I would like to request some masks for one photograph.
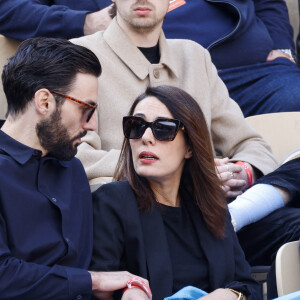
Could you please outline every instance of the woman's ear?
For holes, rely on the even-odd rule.
[[[187,149],[185,155],[185,159],[188,159],[192,157],[192,151],[190,147],[191,146],[187,146]]]

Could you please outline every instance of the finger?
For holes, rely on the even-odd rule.
[[[221,180],[224,184],[228,181],[236,178],[234,177],[236,176],[234,172],[229,171],[229,172],[227,171],[219,174],[219,178],[221,178]]]
[[[237,175],[237,173],[229,172],[225,171],[227,172],[225,172],[218,174],[219,177],[223,184],[226,185],[228,181],[235,179],[238,179],[234,177],[238,176]]]
[[[229,163],[229,164],[224,165],[217,167],[219,172],[222,173],[227,172],[240,173],[243,169],[243,167],[242,166]]]
[[[225,185],[225,181],[226,183],[230,178],[231,180],[231,175],[227,172],[223,173],[217,173],[218,176],[221,182]]]
[[[225,194],[226,193],[229,191],[230,191],[230,187],[226,185],[222,185],[222,188]]]
[[[241,189],[245,187],[246,183],[246,181],[245,180],[235,179],[231,179],[225,182],[226,187],[227,186],[231,189]]]
[[[226,158],[223,158],[219,159],[221,158],[216,158],[214,159],[215,163],[216,166],[220,166],[228,163],[229,161],[228,157],[224,157]]]
[[[235,198],[243,193],[241,192],[243,191],[235,190],[231,190],[227,192],[225,196],[227,198]]]

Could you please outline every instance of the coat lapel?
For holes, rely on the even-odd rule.
[[[172,268],[171,261],[169,253],[169,248],[167,242],[163,221],[157,205],[151,211],[147,212],[141,214],[141,222],[143,234],[146,256],[148,272],[149,272],[149,278],[151,286],[154,287],[152,291],[155,296],[154,300],[160,300],[167,296],[172,294],[173,281]]]
[[[221,281],[220,272],[227,273],[229,270],[230,263],[230,259],[232,256],[230,246],[229,244],[225,242],[226,238],[222,239],[214,237],[207,227],[205,223],[202,215],[200,211],[196,208],[194,203],[188,198],[184,205],[186,205],[188,212],[195,227],[198,239],[205,255],[208,263],[209,277],[210,288],[213,290],[220,287]]]

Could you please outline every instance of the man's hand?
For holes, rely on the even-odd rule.
[[[228,158],[218,159],[216,157],[215,162],[217,173],[219,177],[223,184],[223,188],[225,192],[225,196],[228,198],[234,198],[241,194],[248,186],[248,179],[247,174],[245,170],[242,166],[233,164],[235,163],[230,163]],[[251,169],[252,171],[252,167],[248,164],[247,164]]]
[[[292,59],[291,59],[289,55],[279,50],[272,50],[268,55],[266,61],[268,61],[269,62],[274,60],[280,57],[286,58],[293,62],[294,63],[296,62]]]
[[[110,272],[100,272],[88,271],[91,275],[92,283],[92,289],[93,295],[100,299],[110,300],[114,291],[127,287],[127,281],[134,277],[139,278],[144,281],[148,285],[149,285],[147,280],[140,277],[134,275],[126,271]]]
[[[109,9],[111,8],[111,4],[110,6],[96,12],[87,14],[86,17],[83,30],[84,34],[85,35],[89,35],[101,30],[105,30],[111,22],[112,20],[109,14]]]
[[[149,300],[149,299],[145,292],[138,288],[132,288],[127,290],[126,290],[123,295],[121,299],[122,300]]]

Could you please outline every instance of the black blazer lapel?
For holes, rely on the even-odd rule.
[[[156,287],[152,289],[153,296],[154,294],[153,300],[160,300],[167,296],[170,296],[172,293],[173,281],[172,268],[170,256],[162,218],[158,207],[155,206],[150,212],[141,213],[141,222],[143,234],[146,256],[148,272],[149,272],[150,287]]]
[[[192,221],[195,227],[200,244],[207,259],[209,271],[209,280],[211,289],[213,290],[222,286],[224,283],[222,279],[228,277],[224,274],[225,272],[229,277],[234,267],[232,264],[232,248],[230,247],[230,243],[227,243],[227,238],[223,239],[218,238],[214,237],[207,227],[205,223],[201,212],[196,207],[194,203],[188,198],[184,204],[187,208]],[[223,273],[221,278],[219,273]]]

